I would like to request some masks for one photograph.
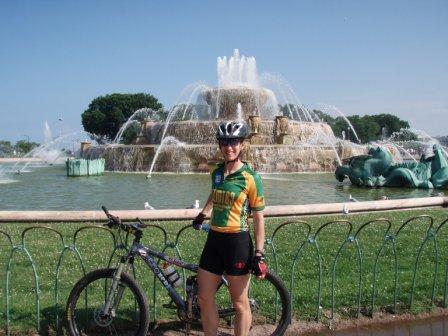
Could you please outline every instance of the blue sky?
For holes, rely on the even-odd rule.
[[[303,104],[311,106],[321,103],[335,105],[347,115],[362,114],[392,113],[411,122],[412,127],[424,130],[432,135],[447,135],[448,107],[448,1],[154,1],[5,1],[0,1],[0,139],[16,141],[28,136],[35,141],[43,141],[43,125],[46,120],[55,133],[62,127],[63,131],[82,130],[80,115],[94,97],[115,92],[148,92],[158,97],[165,107],[171,107],[187,84],[200,80],[216,85],[216,60],[218,56],[230,56],[236,47],[243,55],[256,57],[259,72],[277,72],[288,80]]]

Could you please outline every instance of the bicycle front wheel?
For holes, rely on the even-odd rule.
[[[122,274],[117,288],[111,294],[112,280],[115,269],[100,269],[91,272],[86,275],[76,283],[69,296],[67,304],[67,310],[66,314],[69,334],[72,336],[86,336],[101,335],[140,336],[146,335],[149,324],[148,303],[143,291],[133,278],[126,274]],[[107,311],[104,309],[107,297],[111,298],[112,308]]]

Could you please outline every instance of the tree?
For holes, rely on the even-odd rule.
[[[367,115],[360,117],[357,115],[346,117],[351,123],[356,132],[361,143],[366,143],[372,141],[378,140],[378,135],[380,132],[380,127],[372,116]]]
[[[25,154],[29,153],[29,152],[35,148],[39,147],[39,144],[35,142],[30,142],[26,140],[18,140],[15,145],[15,149],[18,153]]]
[[[410,126],[408,122],[401,119],[391,114],[379,114],[377,115],[372,115],[372,117],[379,126],[380,128],[378,134],[378,140],[383,136],[388,137],[394,133],[399,131],[402,129],[408,129]]]
[[[12,146],[10,141],[6,141],[2,140],[1,142],[0,140],[0,157],[8,157],[12,156],[14,148]]]
[[[82,113],[82,122],[84,130],[94,135],[96,140],[98,136],[109,140],[113,140],[123,124],[138,110],[142,108],[150,108],[154,110],[160,110],[163,106],[155,97],[150,94],[143,93],[131,94],[123,94],[115,93],[109,95],[97,97],[90,103],[87,110]],[[137,135],[133,128],[130,132],[135,133],[130,136],[125,133],[123,136],[128,142],[130,137]]]
[[[365,115],[361,117],[357,115],[348,116],[346,117],[352,125],[359,139],[362,143],[366,143],[370,141],[380,140],[384,137],[390,137],[394,132],[404,133],[400,138],[394,140],[407,141],[414,140],[418,137],[409,130],[409,123],[391,114],[379,114],[377,115]],[[319,110],[313,110],[313,113],[319,117],[324,122],[328,123],[337,137],[341,137],[342,132],[344,132],[347,140],[357,141],[352,129],[343,117],[337,117],[335,118]]]
[[[322,111],[314,109],[312,112],[319,118],[319,120],[328,124],[331,126],[335,124],[336,123],[336,119],[331,116],[327,114]]]

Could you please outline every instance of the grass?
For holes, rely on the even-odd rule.
[[[332,301],[335,306],[335,314],[344,317],[355,316],[357,308],[359,272],[358,253],[361,253],[362,265],[361,312],[372,314],[371,308],[375,260],[379,254],[374,311],[393,311],[395,287],[395,261],[392,242],[388,241],[380,252],[390,222],[376,221],[359,232],[354,241],[347,240],[348,236],[353,236],[363,224],[381,217],[391,222],[389,233],[395,234],[398,279],[397,288],[397,313],[426,311],[435,306],[443,306],[448,252],[447,226],[443,226],[434,238],[427,234],[432,217],[434,231],[448,217],[445,209],[426,209],[422,210],[298,218],[278,218],[266,220],[267,235],[270,239],[274,231],[280,224],[293,221],[276,232],[272,245],[267,246],[269,267],[277,271],[293,294],[293,310],[296,318],[313,320],[320,314],[321,321],[331,317]],[[9,234],[14,246],[25,247],[35,264],[39,282],[41,334],[54,334],[56,327],[56,311],[63,321],[65,302],[70,290],[83,273],[83,268],[74,252],[67,249],[61,253],[65,246],[76,245],[86,271],[108,266],[110,258],[114,251],[114,237],[107,231],[91,224],[59,223],[34,225],[17,223],[11,224],[1,224],[0,230]],[[10,286],[10,325],[13,332],[22,334],[37,328],[36,297],[35,277],[28,257],[23,250],[16,250],[12,256]],[[207,234],[188,229],[179,234],[177,248],[184,260],[197,262]],[[0,232],[0,330],[6,330],[6,270],[11,254],[11,246],[5,234]],[[154,276],[140,261],[136,261],[136,278],[146,291],[150,307],[154,304],[153,294]],[[176,312],[160,306],[169,301],[161,286],[157,284],[156,308],[155,317],[159,319],[174,319]],[[159,228],[147,228],[144,234],[143,243],[156,249],[164,249],[164,233]],[[175,242],[177,233],[189,222],[158,222],[168,232],[168,242]],[[410,304],[414,273],[418,253],[424,242],[416,273],[412,308]],[[57,307],[55,298],[56,268],[62,255],[58,277],[59,295]],[[315,244],[308,241],[308,226],[296,221],[307,221],[313,237],[319,230]],[[320,309],[317,302],[319,283],[319,254],[321,263]],[[396,235],[400,227],[410,218],[423,215],[432,216],[418,218],[410,222]],[[433,278],[436,264],[438,268],[435,284],[434,305],[432,301]],[[177,251],[169,246],[165,251],[175,257]],[[112,265],[120,253],[119,249],[114,255]],[[260,295],[268,296],[267,290],[260,290]],[[275,248],[277,265],[271,247]],[[334,290],[332,279],[334,269]]]

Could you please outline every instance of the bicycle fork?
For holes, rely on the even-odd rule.
[[[123,260],[119,265],[113,276],[112,283],[108,292],[104,306],[101,313],[105,316],[115,317],[115,313],[119,303],[123,295],[125,288],[120,282],[123,271],[126,271],[127,265]]]

